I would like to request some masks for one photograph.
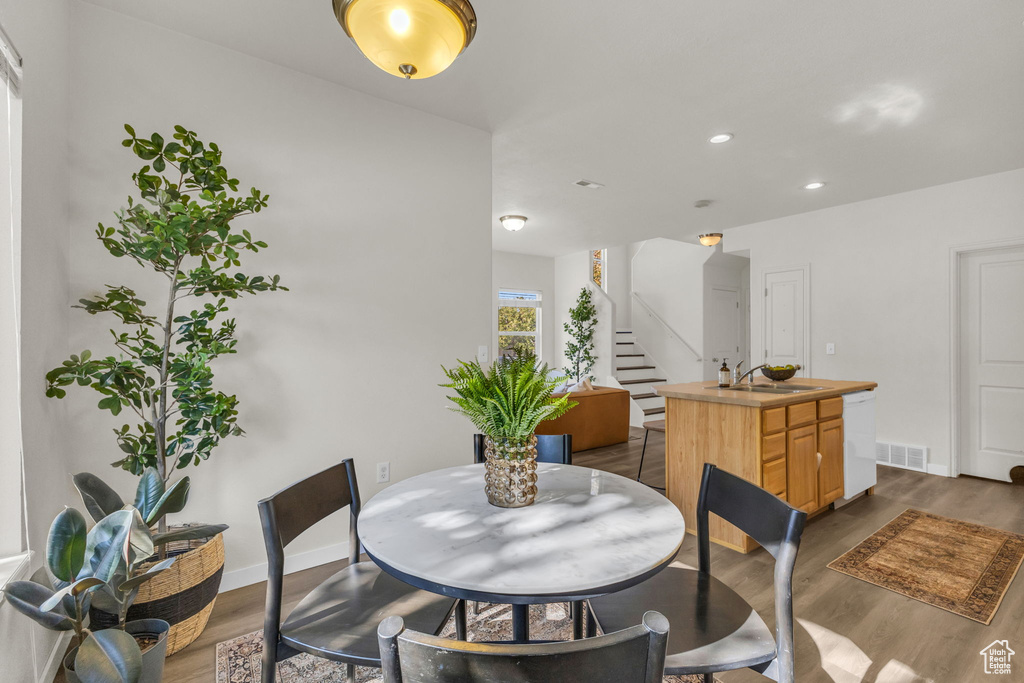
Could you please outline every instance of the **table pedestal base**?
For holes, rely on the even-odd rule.
[[[529,643],[529,605],[511,604],[512,612],[513,642],[518,643]]]

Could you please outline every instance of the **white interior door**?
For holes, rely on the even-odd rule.
[[[1016,466],[1024,466],[1024,246],[962,254],[960,265],[960,452],[960,471],[964,474],[1010,481],[1010,470]]]
[[[791,269],[766,272],[764,276],[765,296],[762,337],[764,341],[764,354],[762,362],[772,365],[800,365],[803,369],[796,374],[800,376],[809,376],[808,336],[809,332],[808,309],[808,272],[806,268]]]
[[[741,350],[741,313],[738,288],[712,286],[710,290],[708,323],[709,327],[709,352],[705,354],[705,380],[717,379],[717,372],[724,358],[728,358],[729,368],[734,367],[745,355]]]

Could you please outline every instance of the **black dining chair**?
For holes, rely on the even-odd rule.
[[[418,630],[439,633],[456,608],[456,600],[417,589],[383,572],[373,562],[361,562],[356,527],[361,504],[353,461],[345,458],[341,463],[296,483],[258,503],[269,564],[265,614],[262,683],[275,683],[277,663],[302,652],[346,664],[349,683],[355,682],[355,666],[381,667],[375,627],[388,615],[400,615]],[[284,548],[311,526],[345,507],[349,507],[349,564],[307,594],[282,623],[282,596],[285,554]],[[456,619],[459,637],[465,638],[465,614],[463,605]]]
[[[562,435],[536,435],[537,441],[537,462],[572,465],[572,434],[566,434]],[[570,611],[573,622],[573,634],[576,639],[583,637],[584,624],[583,620],[584,604],[581,600],[570,604]],[[474,434],[474,462],[481,465],[485,460],[485,434]],[[478,603],[474,602],[472,610],[474,615],[478,613]]]
[[[378,635],[384,683],[467,683],[471,682],[532,683],[564,683],[568,681],[613,681],[617,683],[661,683],[669,628],[668,620],[656,612],[646,612],[640,624],[615,633],[584,640],[524,645],[475,643],[469,644],[407,630],[401,617],[389,617],[379,625]]]
[[[697,527],[699,571],[684,567],[670,566],[641,584],[625,590],[590,600],[591,616],[603,632],[615,631],[639,618],[646,610],[656,609],[665,614],[672,626],[667,649],[665,675],[703,674],[706,682],[712,683],[714,672],[750,668],[781,683],[794,683],[794,652],[792,578],[799,545],[807,514],[755,485],[710,464],[705,463],[697,507]],[[710,574],[709,513],[714,513],[755,539],[774,559],[775,635],[745,600]]]
[[[537,462],[572,465],[572,434],[566,434],[562,435],[536,435],[537,441]],[[474,434],[474,462],[479,464],[485,462],[485,436],[481,434]]]

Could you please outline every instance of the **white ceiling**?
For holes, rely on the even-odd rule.
[[[607,0],[473,0],[480,24],[475,41],[447,72],[423,81],[403,81],[383,73],[363,58],[335,21],[329,0],[88,0],[96,4],[386,99],[493,132],[493,232],[495,249],[549,255],[615,245],[658,236],[690,240],[695,234],[1016,168],[1024,167],[1024,0],[795,0],[783,3],[742,0],[651,0],[635,3]],[[525,230],[510,234],[499,227],[498,216],[518,212],[530,218]],[[733,142],[709,145],[706,138],[721,131],[736,133]],[[825,189],[810,193],[800,187],[815,178],[829,181]],[[607,185],[592,191],[571,184],[584,177]],[[709,209],[695,209],[692,203],[705,198],[715,201]]]

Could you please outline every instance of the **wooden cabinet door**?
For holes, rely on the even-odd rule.
[[[787,434],[787,501],[793,506],[807,512],[814,512],[818,507],[818,470],[817,425],[811,425],[789,430]]]
[[[839,418],[819,423],[817,436],[818,448],[822,458],[818,471],[818,508],[823,507],[831,503],[843,495],[844,489],[844,457],[843,418]]]

